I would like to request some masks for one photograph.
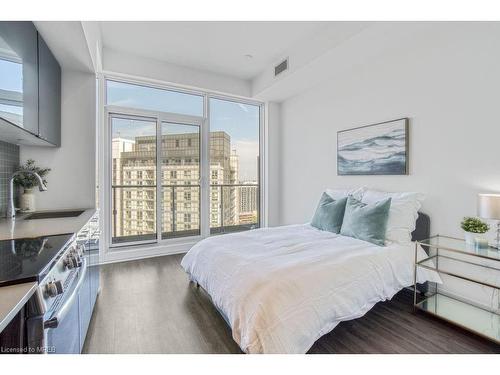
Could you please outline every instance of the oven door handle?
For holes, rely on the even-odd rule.
[[[44,322],[44,329],[51,328],[57,328],[60,322],[62,322],[65,317],[69,311],[72,305],[77,297],[85,279],[87,271],[87,260],[83,258],[82,266],[81,264],[79,279],[71,295],[66,300],[61,308],[51,318]]]

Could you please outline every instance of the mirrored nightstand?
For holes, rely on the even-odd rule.
[[[417,241],[415,245],[415,274],[414,297],[414,308],[438,317],[500,344],[500,250],[490,247],[481,250],[466,244],[464,240],[440,235],[421,241]],[[416,277],[419,268],[438,272],[444,284],[430,283],[428,290],[422,297],[418,295]],[[470,298],[472,294],[482,294],[491,296],[489,303],[479,303]],[[453,280],[461,280],[462,292],[469,292],[461,294],[458,287],[446,287],[445,278],[453,285]],[[427,253],[427,257],[418,262],[417,253],[419,244]]]

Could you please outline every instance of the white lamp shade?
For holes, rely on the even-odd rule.
[[[478,201],[477,210],[478,216],[487,219],[493,219],[500,220],[500,194],[478,194]]]

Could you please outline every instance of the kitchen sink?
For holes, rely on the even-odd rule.
[[[83,210],[67,210],[65,211],[59,211],[41,212],[37,212],[30,214],[24,218],[24,220],[47,219],[59,218],[76,217],[80,215],[85,211]]]

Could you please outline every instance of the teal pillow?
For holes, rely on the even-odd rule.
[[[337,200],[335,200],[324,192],[321,197],[313,218],[311,222],[311,225],[321,230],[328,231],[335,233],[339,233],[342,225],[347,199],[348,197]]]
[[[391,202],[391,197],[371,204],[366,204],[350,196],[347,200],[343,222],[341,228],[340,234],[369,242],[381,246],[385,245],[385,238],[389,213]]]

